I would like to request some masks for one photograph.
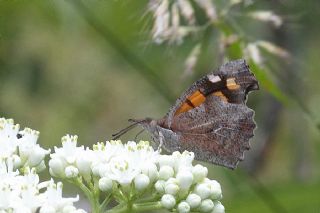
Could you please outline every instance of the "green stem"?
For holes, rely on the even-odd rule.
[[[163,208],[160,202],[158,201],[156,202],[152,202],[140,203],[136,203],[132,205],[132,212],[137,212],[148,211],[161,209]]]
[[[90,204],[92,208],[92,213],[100,213],[99,204],[99,200],[95,197],[95,193],[93,192],[84,184],[83,183],[81,178],[76,178],[74,181],[70,181],[79,187],[83,192],[89,201]]]
[[[105,208],[106,208],[110,201],[112,196],[112,194],[107,195],[106,197],[100,205],[100,212],[103,212]]]
[[[109,210],[105,211],[105,213],[124,213],[129,212],[128,206],[123,203],[121,204],[120,204],[117,206]]]

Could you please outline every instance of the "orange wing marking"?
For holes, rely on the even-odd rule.
[[[221,98],[223,101],[228,102],[228,98],[220,91],[216,91],[218,92],[214,92],[213,95]]]
[[[239,86],[235,81],[235,78],[228,78],[226,82],[226,85],[229,90],[236,90],[240,88],[240,84]]]
[[[181,113],[186,112],[202,104],[205,100],[206,99],[204,95],[198,90],[195,92],[187,98],[187,99],[182,105],[176,112],[175,115],[177,115]]]
[[[205,101],[206,97],[198,90],[195,92],[187,98],[187,99],[175,113],[175,115],[177,115],[181,113],[186,112],[194,108],[199,106],[200,105]],[[222,99],[223,101],[228,102],[228,100],[226,96],[220,91],[219,91],[212,93],[212,94]]]

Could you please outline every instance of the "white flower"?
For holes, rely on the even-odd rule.
[[[76,162],[78,158],[82,158],[83,156],[84,147],[83,146],[79,147],[77,147],[77,136],[73,136],[67,135],[63,137],[62,136],[61,142],[62,140],[62,146],[61,148],[55,147],[55,153],[51,154],[50,155],[51,158],[49,162],[50,172],[53,176],[64,177],[66,176],[65,172],[71,172],[69,169],[66,171],[67,166],[72,166],[78,169],[77,166],[77,162]],[[80,165],[81,171],[85,170],[81,167],[81,163]],[[75,172],[74,168],[72,171],[74,172]],[[68,173],[68,176],[72,174]],[[77,173],[79,172],[78,170]]]
[[[72,206],[74,202],[78,201],[79,200],[79,196],[78,196],[74,198],[63,198],[62,195],[62,189],[63,185],[60,181],[56,184],[52,183],[54,182],[52,180],[51,182],[47,188],[47,192],[46,190],[43,195],[46,199],[45,202],[42,206],[40,211],[46,212],[46,209],[54,209],[56,212],[63,211],[61,210],[67,206]]]
[[[148,186],[150,182],[150,181],[149,177],[143,174],[140,174],[136,176],[134,180],[135,186],[135,188],[139,191],[143,190],[148,187]]]
[[[205,178],[202,184],[200,184],[202,188],[202,186],[206,188],[206,190],[210,190],[209,195],[213,201],[214,200],[221,199],[222,197],[222,193],[221,186],[217,181],[208,179],[209,178]],[[200,190],[202,189],[198,189],[196,190]]]
[[[113,184],[112,180],[110,178],[106,177],[101,177],[103,178],[99,179],[99,189],[102,191],[107,191],[107,192],[112,190]]]
[[[225,208],[224,207],[221,203],[222,202],[217,201],[214,203],[214,207],[212,213],[224,213],[225,212]]]
[[[172,156],[174,160],[175,164],[175,171],[184,170],[188,170],[193,168],[192,163],[194,159],[194,154],[193,152],[185,151],[182,153],[175,151],[177,152],[172,153]]]
[[[73,166],[67,166],[65,169],[65,176],[68,178],[74,178],[78,176],[79,172],[78,168],[77,168]]]
[[[92,171],[91,168],[92,164],[94,160],[94,152],[88,148],[85,150],[79,150],[78,153],[79,154],[76,159],[76,167],[78,168],[79,172],[79,174],[83,176],[87,179],[89,179]]]
[[[122,185],[126,185],[130,184],[135,177],[135,176],[139,174],[140,172],[139,168],[137,168],[135,162],[130,158],[128,153],[123,153],[123,155],[116,156],[111,159],[108,166],[107,178],[108,177]]]
[[[173,155],[160,155],[158,159],[158,162],[160,167],[167,166],[174,167],[175,164],[174,159],[172,156]]]
[[[56,158],[56,157],[66,161],[67,164],[74,164],[79,153],[79,151],[84,149],[83,146],[79,147],[77,147],[77,136],[65,135],[67,136],[62,137],[61,142],[62,140],[62,148],[59,148],[55,147],[55,153],[51,154],[51,158]]]
[[[176,201],[173,195],[167,194],[166,194],[162,196],[161,201],[162,206],[167,209],[171,209],[175,206],[176,202]]]
[[[152,182],[158,178],[159,174],[157,168],[157,167],[154,163],[146,162],[142,167],[141,169],[142,173],[148,176],[151,182]]]
[[[208,173],[208,169],[205,167],[199,164],[198,164],[192,168],[192,173],[194,178],[194,182],[199,182],[203,181],[205,177],[206,177]]]
[[[165,184],[165,193],[167,194],[176,195],[179,191],[180,189],[178,184],[178,180],[174,178],[171,178],[167,180]]]
[[[197,184],[194,190],[195,193],[201,197],[201,199],[205,199],[210,197],[211,193],[211,189],[209,184],[205,183],[199,183],[201,184]]]
[[[158,193],[163,194],[165,191],[165,181],[163,180],[158,180],[155,184],[155,188]]]
[[[178,208],[177,209],[179,213],[186,213],[190,212],[190,206],[187,202],[183,201],[178,204]]]
[[[201,210],[199,211],[206,212],[211,212],[213,210],[214,206],[214,205],[213,201],[209,199],[206,199],[202,201],[199,209]]]
[[[190,193],[186,199],[187,204],[188,203],[191,208],[197,208],[201,203],[201,197],[199,195],[191,193],[191,195]]]
[[[17,139],[17,134],[19,130],[19,124],[14,124],[14,121],[11,119],[0,118],[0,148],[1,146],[0,153],[0,158],[6,158],[10,157],[14,154],[16,153],[17,149],[18,142]]]
[[[159,178],[164,180],[168,180],[171,176],[172,178],[174,174],[174,171],[172,167],[168,166],[162,166],[159,171]]]
[[[52,158],[51,160],[50,158],[49,165],[50,169],[49,170],[51,175],[54,176],[60,177],[64,177],[65,174],[64,171],[66,165],[65,164],[62,160],[63,159],[57,158]]]
[[[181,189],[188,189],[191,185],[193,182],[193,176],[191,172],[187,170],[180,170],[177,175],[176,177],[178,181],[179,185]]]

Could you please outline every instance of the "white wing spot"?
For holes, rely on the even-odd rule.
[[[216,75],[211,74],[207,76],[210,82],[211,81],[213,83],[215,83],[221,81],[221,78],[220,77]]]

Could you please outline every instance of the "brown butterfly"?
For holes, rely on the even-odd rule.
[[[244,151],[250,149],[249,139],[254,136],[253,132],[256,126],[253,119],[254,111],[246,106],[246,101],[247,95],[250,91],[259,89],[258,81],[250,71],[244,59],[227,62],[215,72],[210,73],[192,84],[190,88],[185,91],[162,119],[153,119],[149,118],[137,120],[129,119],[133,124],[113,135],[115,140],[134,127],[139,125],[150,133],[154,141],[160,146],[169,152],[186,150],[194,152],[196,159],[212,163],[233,169],[237,166],[238,162],[244,159]]]

